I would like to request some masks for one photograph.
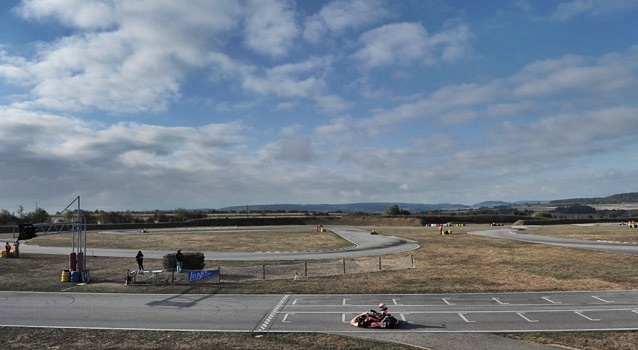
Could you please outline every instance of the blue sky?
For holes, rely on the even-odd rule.
[[[30,212],[36,205],[54,213],[80,195],[84,210],[145,210],[283,203],[415,202],[472,204],[489,200],[542,200],[600,196],[637,191],[638,162],[638,0],[492,1],[355,0],[351,1],[233,0],[175,2],[171,0],[33,0],[1,2],[0,9],[0,208],[13,212],[21,205]]]

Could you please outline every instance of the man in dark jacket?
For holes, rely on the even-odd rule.
[[[180,249],[178,249],[175,257],[177,270],[177,273],[179,273],[182,271],[183,261],[183,255]]]

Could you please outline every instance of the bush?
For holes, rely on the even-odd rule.
[[[204,258],[204,254],[201,252],[183,252],[183,264],[182,268],[185,270],[200,270],[204,269],[205,263]],[[163,262],[164,269],[176,269],[176,261],[175,259],[176,253],[164,255]]]

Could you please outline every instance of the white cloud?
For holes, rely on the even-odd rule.
[[[512,81],[518,84],[514,91],[517,96],[540,96],[562,94],[578,91],[594,94],[603,93],[607,94],[619,92],[638,87],[638,76],[635,66],[619,64],[613,60],[602,60],[595,62],[584,57],[570,55],[560,58],[531,63],[522,69],[520,73],[512,77]]]
[[[293,136],[285,139],[279,142],[279,147],[278,158],[285,161],[308,162],[312,160],[315,156],[315,152],[313,151],[311,139],[305,136]]]
[[[292,46],[293,40],[298,34],[298,29],[295,21],[295,14],[289,1],[283,0],[250,0],[246,17],[245,35],[244,44],[259,53],[269,55],[275,57],[279,57],[287,55],[288,51]]]
[[[561,21],[568,20],[580,15],[593,15],[591,16],[606,15],[621,11],[629,10],[638,6],[638,3],[634,0],[573,0],[566,2],[562,2],[557,5],[550,17],[551,19]]]
[[[337,0],[324,5],[318,13],[311,16],[306,19],[304,33],[304,38],[311,42],[316,43],[325,38],[326,34],[338,36],[348,29],[355,29],[364,27],[390,15],[383,5],[384,2],[379,0],[357,0],[349,1]]]
[[[192,70],[207,65],[207,56],[216,34],[230,30],[237,25],[239,12],[235,1],[220,1],[211,3],[205,1],[191,2],[188,7],[171,1],[141,1],[77,2],[78,7],[68,5],[77,1],[64,1],[58,2],[33,0],[25,3],[20,12],[27,18],[44,21],[51,17],[69,26],[86,30],[40,45],[38,53],[30,61],[12,67],[23,70],[22,74],[7,74],[9,68],[5,59],[4,75],[16,79],[28,75],[34,102],[44,107],[58,109],[80,109],[95,108],[110,111],[149,111],[164,110],[169,102],[180,96],[180,82]],[[98,16],[102,21],[93,21]]]
[[[362,48],[352,54],[352,58],[358,61],[366,68],[373,68],[391,65],[405,65],[420,62],[427,65],[432,65],[442,62],[452,62],[469,57],[470,48],[469,41],[472,35],[467,26],[458,21],[448,21],[443,27],[441,32],[432,35],[419,23],[395,23],[382,26],[364,33],[360,36],[359,41]]]
[[[331,62],[331,58],[312,57],[305,61],[297,63],[290,63],[284,64],[270,68],[250,67],[247,66],[235,68],[242,82],[242,86],[245,90],[262,95],[273,95],[283,97],[311,97],[319,93],[324,89],[323,74]]]
[[[361,62],[365,67],[370,68],[381,66],[399,64],[407,64],[421,59],[425,56],[426,52],[428,33],[424,27],[417,23],[397,23],[393,24],[385,25],[362,34],[359,40],[363,47],[351,56]]]
[[[41,20],[50,17],[58,18],[64,24],[69,26],[87,29],[100,29],[110,27],[116,23],[115,9],[111,1],[95,1],[91,2],[82,0],[59,0],[55,1],[47,0],[26,0],[16,9],[24,18]]]
[[[343,111],[351,107],[352,104],[341,97],[336,95],[325,95],[321,96],[316,96],[315,98],[320,109],[326,113]]]

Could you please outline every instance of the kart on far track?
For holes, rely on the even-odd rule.
[[[351,326],[366,328],[397,328],[400,322],[393,316],[391,314],[381,315],[374,310],[370,310],[357,315],[350,322]]]

